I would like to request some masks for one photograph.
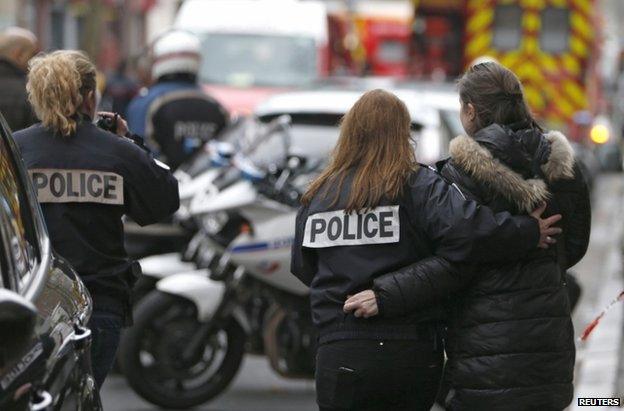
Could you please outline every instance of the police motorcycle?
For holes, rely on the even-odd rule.
[[[288,156],[288,116],[282,116],[269,123],[263,133],[239,155],[232,157],[232,166],[223,168],[200,183],[195,178],[195,195],[181,207],[198,222],[200,230],[177,263],[169,261],[171,265],[186,271],[166,276],[156,284],[156,288],[137,304],[134,316],[134,326],[125,333],[120,346],[120,355],[123,371],[131,387],[146,400],[163,407],[180,409],[199,405],[215,397],[226,389],[239,369],[245,352],[266,355],[273,369],[281,376],[295,378],[312,378],[316,338],[311,321],[307,288],[290,274],[290,252],[295,218],[301,192],[320,167],[321,161],[307,161],[304,157]],[[143,272],[149,272],[159,264],[146,264]]]
[[[134,306],[145,296],[155,289],[157,282],[166,276],[195,269],[195,264],[189,259],[184,259],[182,252],[189,247],[191,240],[196,237],[199,230],[196,222],[188,212],[178,212],[167,222],[161,222],[153,226],[141,227],[130,220],[124,221],[126,239],[125,244],[128,253],[131,257],[139,260],[142,268],[142,274],[137,278],[132,290],[132,300]],[[235,140],[240,133],[243,125],[242,119],[237,119],[224,131],[222,139],[207,142],[188,163],[181,166],[174,174],[179,183],[179,193],[182,211],[197,191],[201,191],[203,186],[211,183],[218,176],[221,169],[231,166],[230,162],[234,149],[229,140]],[[118,355],[114,370],[120,373],[121,367]]]
[[[172,219],[145,227],[141,227],[131,220],[126,218],[124,222],[125,238],[125,248],[131,258],[139,259],[154,255],[182,252],[198,229],[193,219],[187,217],[177,213]],[[232,154],[233,146],[227,141],[239,134],[243,118],[237,118],[222,133],[218,139],[208,141],[193,155],[189,161],[181,165],[174,173],[179,182],[181,201],[187,200],[194,194],[194,190],[207,179],[214,178],[217,169],[229,166],[229,160]]]
[[[190,161],[179,168],[173,173],[179,183],[180,211],[176,213],[168,223],[156,224],[154,229],[150,231],[150,226],[140,228],[130,221],[125,221],[125,229],[131,232],[126,237],[126,245],[129,255],[139,260],[142,268],[142,275],[138,278],[133,290],[133,302],[137,302],[154,289],[157,282],[165,276],[193,269],[194,265],[190,259],[183,259],[183,252],[187,249],[194,238],[201,237],[197,235],[199,228],[197,222],[186,210],[194,195],[206,186],[211,187],[215,179],[221,175],[221,171],[231,166],[230,161],[236,148],[234,144],[249,126],[248,122],[241,118],[236,120],[223,133],[219,139],[207,142]]]

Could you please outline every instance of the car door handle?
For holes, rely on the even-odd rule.
[[[37,391],[35,398],[40,401],[35,402],[31,402],[30,411],[41,411],[45,410],[52,405],[53,397],[46,391]]]
[[[89,328],[76,324],[75,327],[75,331],[71,337],[71,339],[74,344],[76,348],[81,349],[85,347],[90,341],[92,332]]]

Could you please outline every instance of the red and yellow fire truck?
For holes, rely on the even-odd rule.
[[[409,73],[407,64],[412,30],[413,12],[413,5],[410,0],[361,0],[353,3],[351,8],[346,7],[342,4],[329,10],[329,23],[331,50],[330,65],[332,73],[364,74],[369,75],[403,77]]]
[[[410,73],[416,76],[432,76],[456,78],[473,60],[487,56],[495,59],[514,71],[523,82],[527,99],[534,112],[549,125],[568,128],[573,132],[574,116],[583,111],[588,111],[595,116],[604,109],[600,91],[600,80],[596,66],[600,42],[595,0],[414,0],[414,30],[411,53]]]

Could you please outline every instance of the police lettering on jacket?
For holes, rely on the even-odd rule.
[[[345,214],[344,210],[318,213],[308,217],[306,221],[303,246],[311,248],[319,248],[339,246],[368,245],[373,244],[396,243],[400,238],[399,205],[395,206],[386,206],[378,207],[365,213],[357,213]]]
[[[31,169],[29,172],[40,203],[60,203],[81,202],[120,205],[124,205],[123,177],[115,173],[91,170],[53,169]]]

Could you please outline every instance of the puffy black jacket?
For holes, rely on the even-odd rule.
[[[536,220],[528,216],[513,217],[507,212],[496,214],[472,201],[466,201],[459,190],[449,185],[433,170],[421,167],[409,177],[401,197],[393,201],[385,200],[375,209],[365,213],[345,215],[343,211],[348,198],[351,179],[346,178],[337,204],[332,204],[332,200],[317,195],[308,206],[302,207],[297,215],[295,240],[292,250],[292,271],[301,281],[310,286],[313,322],[319,329],[321,343],[337,339],[373,338],[378,339],[419,339],[425,323],[437,322],[442,316],[441,306],[431,307],[396,318],[359,319],[350,314],[344,314],[342,308],[347,296],[370,287],[377,276],[410,264],[434,254],[452,261],[501,261],[519,258],[536,247],[539,234]]]
[[[401,316],[408,312],[437,303],[461,288],[451,299],[447,351],[451,385],[450,407],[455,410],[504,410],[563,409],[572,401],[575,351],[569,303],[563,275],[565,269],[579,261],[587,249],[591,218],[587,186],[574,160],[572,149],[563,135],[553,131],[545,135],[528,129],[519,130],[494,125],[482,130],[473,138],[459,137],[452,141],[450,149],[452,159],[439,165],[443,176],[459,186],[466,196],[490,207],[496,211],[527,212],[543,201],[548,201],[547,213],[561,212],[564,232],[557,245],[547,250],[533,249],[521,262],[490,264],[455,264],[433,257],[393,273],[378,277],[373,285],[383,317]]]
[[[130,316],[129,303],[130,289],[140,271],[138,263],[127,257],[123,242],[124,236],[122,216],[126,214],[141,225],[153,224],[173,213],[179,207],[178,184],[168,169],[155,162],[151,155],[129,139],[123,138],[98,128],[86,118],[78,123],[75,135],[61,137],[39,124],[14,134],[38,195],[53,246],[58,253],[69,261],[80,275],[93,297],[95,309],[115,312],[122,315]]]
[[[19,130],[30,126],[34,124],[38,121],[27,98],[26,85],[26,73],[17,67],[12,63],[5,59],[0,59],[0,90],[3,90],[0,94],[0,111],[4,116],[8,124],[13,131]]]

